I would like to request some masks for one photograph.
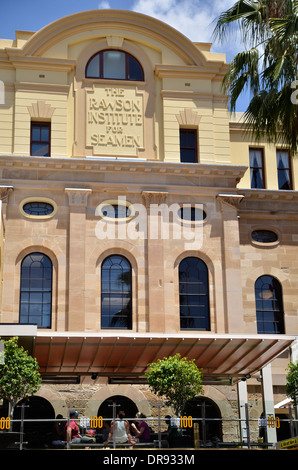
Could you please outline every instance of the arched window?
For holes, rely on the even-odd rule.
[[[101,328],[111,328],[132,329],[132,271],[130,263],[125,257],[118,255],[112,255],[103,260],[101,271]]]
[[[86,66],[85,74],[86,78],[105,79],[114,79],[136,81],[144,81],[144,74],[142,66],[135,57],[126,52],[112,49],[114,50],[104,50],[97,53],[90,58]]]
[[[52,263],[48,256],[41,253],[31,253],[24,258],[21,265],[20,294],[20,310],[19,312],[21,324],[35,324],[40,328],[51,328],[52,296]]]
[[[179,287],[180,309],[180,329],[210,330],[209,294],[208,269],[206,265],[201,259],[194,257],[187,257],[180,262],[179,269]]]
[[[282,287],[278,280],[273,277],[268,275],[265,275],[258,278],[255,284],[256,315],[257,321],[257,329],[258,333],[267,334],[284,334],[284,314],[283,310]]]

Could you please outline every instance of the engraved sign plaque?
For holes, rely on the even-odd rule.
[[[120,155],[137,156],[137,150],[144,147],[144,139],[143,94],[134,88],[129,88],[98,86],[91,91],[86,93],[87,104],[86,109],[87,114],[86,119],[86,145],[93,148],[93,155]]]

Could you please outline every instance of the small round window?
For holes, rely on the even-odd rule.
[[[263,230],[259,229],[261,230],[254,230],[251,235],[253,241],[265,244],[273,243],[278,241],[278,236],[274,231],[268,230]]]
[[[178,211],[178,216],[182,219],[188,221],[201,221],[205,219],[206,217],[206,213],[201,207],[193,206],[189,206],[191,207],[184,206],[186,207],[181,207]]]
[[[131,212],[130,208],[125,205],[111,204],[109,204],[102,207],[101,212],[104,217],[112,218],[117,219],[124,219],[131,216]]]
[[[50,203],[34,201],[35,202],[29,202],[23,205],[23,210],[26,214],[36,216],[46,216],[52,214],[54,210],[54,207]]]
[[[134,212],[133,207],[131,204],[124,202],[123,203],[116,201],[105,201],[98,206],[96,211],[98,215],[109,220],[127,220],[134,216]]]
[[[44,198],[32,199],[34,198],[28,198],[20,202],[19,207],[20,211],[24,217],[30,218],[41,219],[45,219],[53,217],[57,210],[57,206],[55,202],[50,199]]]

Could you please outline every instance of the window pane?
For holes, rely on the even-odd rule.
[[[101,322],[102,328],[120,328],[131,329],[132,317],[131,304],[132,306],[131,273],[131,267],[129,262],[123,256],[113,255],[104,260],[102,265],[101,298]]]
[[[88,77],[93,78],[99,78],[100,76],[100,55],[98,54],[96,54],[90,61],[87,66],[86,75],[87,79]]]
[[[40,141],[40,126],[38,125],[32,125],[32,140],[36,141]]]
[[[264,185],[263,168],[263,154],[261,149],[250,149],[249,152],[250,168],[251,188],[258,189],[262,189],[266,186]]]
[[[262,243],[270,243],[274,242],[278,240],[278,237],[276,233],[272,231],[268,230],[254,230],[251,235],[253,240]]]
[[[143,81],[144,79],[143,71],[142,68],[138,62],[134,57],[130,56],[129,57],[129,74],[127,78],[130,80],[138,80]]]
[[[196,151],[193,149],[181,149],[180,154],[181,158],[181,162],[190,163],[196,163]]]
[[[284,321],[283,306],[281,285],[276,279],[270,276],[262,276],[255,283],[256,316],[257,320],[257,329],[258,333],[284,334]]]
[[[103,78],[112,79],[126,79],[126,58],[124,53],[119,51],[104,51],[103,56]]]
[[[49,145],[44,143],[32,143],[32,156],[49,156]]]
[[[51,313],[52,291],[52,264],[49,258],[45,255],[41,253],[32,253],[24,258],[21,268],[20,291],[20,323],[32,323],[37,324],[38,327],[49,328],[51,325]]]
[[[180,304],[180,325],[181,329],[191,329],[208,330],[210,329],[209,306],[209,294],[208,271],[207,267],[203,261],[198,258],[192,257],[187,257],[179,264],[179,282]]]
[[[40,202],[35,201],[37,202],[32,202],[28,203],[23,206],[23,209],[27,214],[39,216],[48,215],[52,213],[54,209],[52,205],[48,203]]]
[[[180,161],[188,163],[197,163],[197,131],[192,129],[180,129]]]
[[[279,189],[284,190],[288,190],[292,189],[290,171],[290,159],[288,151],[277,150],[277,161],[278,181]]]
[[[50,130],[48,126],[42,126],[41,129],[41,141],[46,142],[48,142],[50,138]]]

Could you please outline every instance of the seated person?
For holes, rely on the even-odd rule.
[[[105,446],[112,441],[116,443],[129,443],[132,445],[136,444],[131,435],[128,421],[124,420],[125,414],[123,410],[118,412],[116,420],[111,422],[110,431],[106,440],[104,443]]]
[[[136,436],[138,438],[139,442],[150,442],[150,429],[148,425],[144,420],[146,417],[145,415],[139,412],[136,414],[136,418],[137,426],[133,423],[131,426],[133,432]]]

